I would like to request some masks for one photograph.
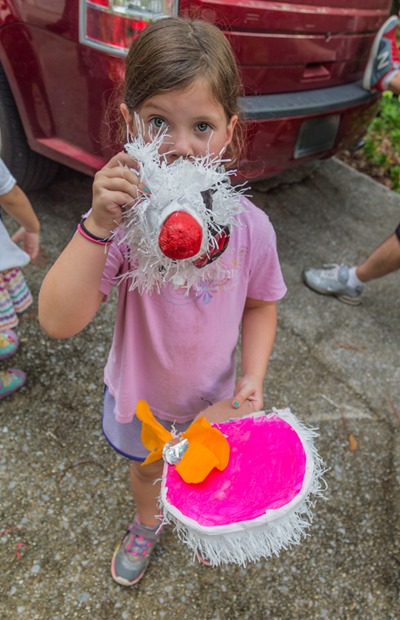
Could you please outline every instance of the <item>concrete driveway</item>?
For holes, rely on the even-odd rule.
[[[114,302],[107,304],[88,328],[71,341],[53,342],[41,333],[36,318],[36,306],[25,314],[18,330],[23,344],[11,364],[28,372],[27,387],[0,403],[1,536],[0,541],[0,617],[9,620],[59,620],[73,618],[97,620],[233,620],[357,619],[386,620],[400,618],[400,455],[399,272],[370,284],[359,307],[353,308],[309,291],[301,282],[302,268],[329,262],[357,262],[392,232],[400,220],[400,197],[334,160],[323,163],[307,181],[262,193],[262,184],[252,189],[253,200],[269,214],[277,233],[280,256],[289,292],[280,305],[277,341],[265,387],[265,407],[289,407],[304,423],[319,428],[318,449],[326,464],[327,500],[316,503],[314,523],[305,542],[281,553],[278,557],[242,568],[233,565],[212,570],[195,563],[171,530],[167,530],[143,581],[132,589],[125,589],[112,582],[109,567],[112,552],[133,512],[127,484],[128,464],[108,447],[101,433],[102,371],[112,334]],[[43,225],[43,241],[48,263],[26,267],[25,274],[36,297],[45,272],[74,231],[80,214],[90,206],[91,179],[65,170],[48,190],[31,195]]]

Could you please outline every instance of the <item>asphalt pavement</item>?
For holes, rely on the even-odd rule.
[[[347,306],[334,299],[315,294],[301,283],[302,268],[334,262],[356,263],[393,232],[400,219],[400,197],[334,159],[321,164],[313,174],[300,183],[283,185],[266,193],[262,182],[249,190],[256,204],[267,212],[277,232],[279,253],[289,293],[279,305],[279,329],[265,387],[265,407],[289,407],[303,423],[318,428],[317,448],[327,467],[325,499],[317,502],[309,535],[300,545],[289,548],[276,557],[243,568],[231,565],[213,569],[195,563],[171,529],[167,529],[143,580],[131,589],[116,585],[110,575],[110,560],[115,546],[131,518],[133,507],[127,485],[128,463],[108,446],[101,432],[102,372],[112,335],[115,299],[104,305],[92,324],[74,339],[53,342],[39,329],[36,304],[24,314],[18,329],[22,344],[11,364],[27,371],[27,385],[0,405],[0,471],[1,483],[0,570],[0,619],[57,620],[73,618],[97,620],[298,620],[330,619],[394,620],[400,617],[400,459],[399,271],[368,285],[359,308]],[[23,270],[36,299],[44,275],[74,231],[79,217],[90,205],[91,179],[65,169],[48,189],[30,195],[42,222],[45,258]]]

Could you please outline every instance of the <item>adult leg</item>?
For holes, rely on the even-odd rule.
[[[373,251],[363,263],[356,268],[356,274],[360,281],[364,283],[384,276],[399,269],[400,269],[400,224],[395,232],[385,241]]]
[[[368,281],[384,276],[400,268],[400,223],[395,232],[384,242],[373,251],[364,262],[354,268],[347,265],[332,265],[322,269],[310,268],[303,271],[303,279],[306,285],[313,290],[321,294],[334,296],[340,300],[351,305],[358,305],[361,301],[361,297],[364,286]]]

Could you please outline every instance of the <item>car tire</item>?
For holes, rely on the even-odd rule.
[[[57,163],[32,151],[28,145],[25,134],[7,78],[2,68],[0,66],[0,156],[23,190],[28,191],[36,190],[44,187],[52,181],[59,167]]]

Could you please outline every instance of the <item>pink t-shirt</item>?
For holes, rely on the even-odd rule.
[[[191,420],[208,405],[233,396],[235,382],[236,350],[246,297],[270,302],[281,299],[286,291],[277,255],[275,232],[266,214],[242,196],[244,211],[239,217],[241,225],[232,227],[228,248],[216,262],[223,261],[225,273],[229,271],[229,276],[208,279],[187,294],[185,290],[174,289],[171,285],[165,285],[160,292],[140,294],[137,290],[129,291],[130,280],[117,277],[130,270],[125,246],[115,242],[110,248],[101,285],[101,292],[108,295],[113,285],[118,285],[118,307],[113,341],[103,378],[116,403],[115,414],[118,422],[127,423],[133,419],[137,401],[142,398],[147,401],[154,415],[161,419],[182,422]]]

